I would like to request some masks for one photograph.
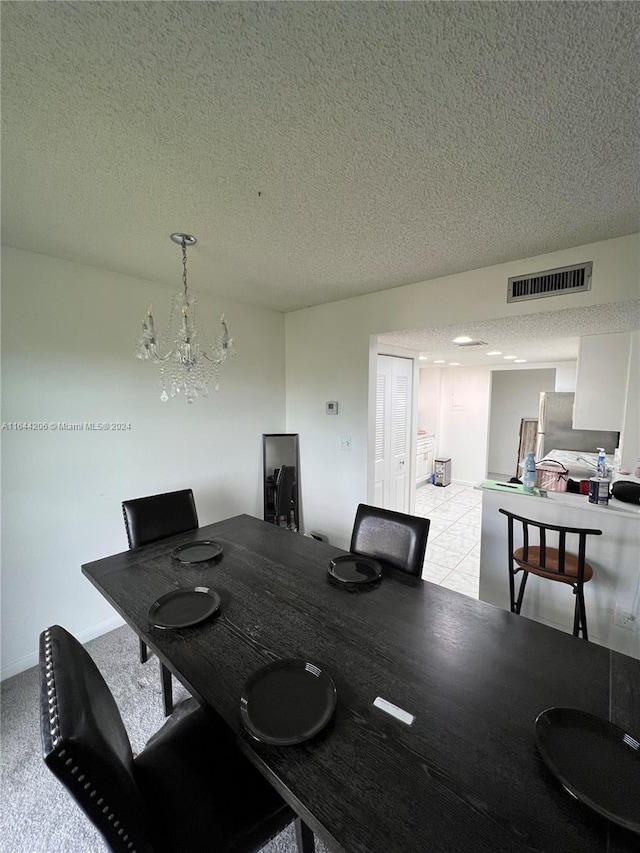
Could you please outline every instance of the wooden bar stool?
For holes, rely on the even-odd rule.
[[[508,539],[510,606],[511,612],[520,614],[526,583],[530,573],[549,580],[564,583],[572,586],[575,598],[573,635],[588,640],[587,623],[583,589],[586,582],[590,581],[593,576],[593,569],[586,560],[586,540],[588,535],[602,535],[602,530],[566,527],[544,523],[521,517],[500,507],[499,512],[508,517]],[[522,525],[522,546],[514,550],[514,520]],[[566,550],[567,536],[577,538],[578,544],[577,554]],[[547,534],[550,530],[557,535],[557,548],[547,546]],[[529,528],[537,528],[537,544],[529,544]],[[518,572],[523,572],[516,600],[515,594],[515,577]]]

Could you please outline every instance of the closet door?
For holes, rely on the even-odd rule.
[[[409,469],[412,379],[413,362],[409,359],[379,355],[377,362],[375,441],[375,505],[402,512],[408,512],[410,483]]]

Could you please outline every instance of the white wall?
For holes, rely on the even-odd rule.
[[[418,420],[419,428],[434,436],[439,428],[442,369],[438,368],[424,368],[419,371],[420,376],[419,387],[419,416]]]
[[[622,470],[633,472],[640,468],[640,331],[635,331],[631,337],[631,346],[629,364],[629,378],[628,393],[626,403],[622,445],[621,452]]]
[[[513,476],[518,447],[520,418],[537,416],[540,390],[554,390],[555,366],[547,365],[544,371],[527,368],[507,368],[496,372],[490,367],[460,368],[423,368],[420,372],[420,419],[436,436],[436,457],[449,457],[452,461],[452,479],[457,483],[474,484],[485,478],[487,470],[494,472],[512,472],[507,476]],[[496,374],[504,377],[505,391],[496,395],[491,389],[492,379]],[[547,381],[540,380],[543,373]]]
[[[2,314],[3,422],[129,422],[132,429],[118,432],[2,431],[2,670],[3,678],[35,663],[39,632],[57,621],[84,640],[101,633],[121,620],[81,574],[81,564],[127,548],[120,503],[123,499],[192,486],[201,525],[244,512],[262,517],[261,433],[285,431],[284,357],[284,315],[220,299],[198,292],[202,325],[216,335],[219,313],[225,309],[238,350],[238,358],[221,369],[221,390],[190,405],[180,398],[161,403],[155,368],[132,357],[143,311],[152,300],[159,325],[166,323],[172,291],[165,286],[6,247],[2,248]]]
[[[490,384],[490,372],[486,367],[460,368],[453,370],[443,370],[440,418],[440,424],[436,439],[436,458],[451,458],[451,477],[453,482],[473,485],[484,479],[486,471],[489,416]]]
[[[370,363],[370,352],[375,359],[376,347],[370,336],[398,330],[445,326],[472,321],[637,299],[639,283],[638,258],[640,247],[639,234],[525,259],[286,314],[287,430],[300,433],[304,507],[307,528],[326,533],[336,545],[347,546],[357,503],[367,500],[369,482],[373,482],[373,471],[368,456],[370,402],[375,372]],[[513,304],[506,304],[507,277],[581,262],[587,258],[594,261],[594,285],[591,291]],[[324,400],[339,400],[341,413],[335,418],[324,415]],[[352,451],[339,452],[337,438],[342,433],[352,435]]]
[[[555,391],[555,369],[531,370],[492,370],[491,375],[491,393],[488,462],[488,470],[510,478],[516,475],[521,422],[523,418],[538,419],[540,391]]]

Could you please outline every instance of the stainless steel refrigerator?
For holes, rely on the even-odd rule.
[[[597,447],[604,447],[607,453],[613,454],[618,445],[619,433],[615,432],[591,430],[576,430],[572,428],[574,393],[566,392],[540,392],[540,398],[537,439],[536,446],[536,460],[540,460],[552,450],[586,451],[595,452]]]

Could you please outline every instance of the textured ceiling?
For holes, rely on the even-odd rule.
[[[421,363],[422,367],[447,366],[451,362],[457,362],[462,366],[509,366],[512,362],[503,358],[508,355],[515,355],[529,364],[556,361],[576,360],[580,336],[630,331],[640,329],[640,300],[556,311],[550,309],[547,302],[552,300],[544,300],[546,310],[537,313],[430,329],[408,330],[377,336],[382,351],[390,345],[420,352],[424,359]],[[484,346],[463,347],[453,344],[453,339],[462,335],[484,342]],[[446,365],[433,365],[436,359],[443,359]],[[500,350],[500,355],[491,357],[487,353]]]
[[[189,253],[190,287],[285,311],[639,231],[639,61],[640,3],[312,2],[4,2],[0,3],[2,27],[2,229],[6,244],[177,286],[181,259],[168,234],[177,230],[194,233],[200,242]]]

